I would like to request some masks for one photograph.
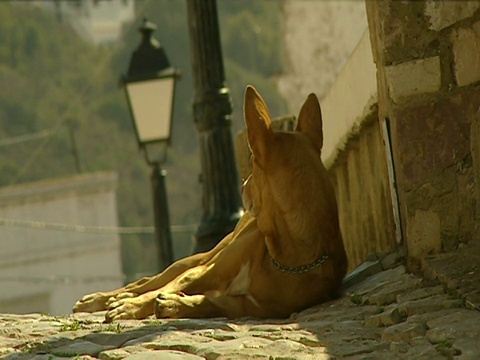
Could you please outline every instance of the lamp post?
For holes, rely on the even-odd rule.
[[[195,245],[194,252],[200,252],[210,250],[227,234],[233,230],[242,213],[242,206],[240,197],[231,131],[231,116],[232,108],[228,89],[225,84],[225,79],[220,39],[216,4],[216,0],[187,0],[188,19],[192,53],[192,61],[195,89],[195,95],[193,107],[194,119],[199,135],[200,154],[202,171],[201,177],[202,187],[202,219],[195,235]]]
[[[170,64],[164,50],[152,35],[157,26],[144,18],[144,23],[139,30],[142,35],[141,43],[132,54],[127,74],[122,77],[122,83],[125,90],[138,144],[152,170],[151,178],[154,204],[154,220],[158,251],[158,257],[160,270],[166,268],[173,260],[173,256],[168,207],[165,180],[166,172],[161,167],[166,158],[166,151],[170,141],[171,126],[176,78],[180,75]]]

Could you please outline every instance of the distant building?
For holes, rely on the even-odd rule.
[[[121,268],[121,248],[120,237],[115,231],[118,224],[117,214],[116,193],[117,177],[115,173],[104,172],[0,188],[0,313],[21,313],[44,312],[57,315],[70,313],[76,300],[88,293],[121,287],[123,283],[123,276]]]
[[[55,11],[58,17],[65,21],[69,22],[76,31],[87,41],[97,44],[106,44],[111,43],[119,39],[121,35],[123,25],[134,20],[135,14],[135,0],[71,0],[67,1],[59,0],[50,1],[40,0],[32,0],[27,3],[16,3],[16,5],[31,6],[36,6],[44,9],[48,11]]]
[[[123,25],[133,20],[135,15],[134,7],[134,0],[79,0],[70,2],[60,2],[61,6],[60,9],[65,17],[65,20],[70,22],[74,28],[83,38],[96,44],[101,44],[113,42],[120,38]]]

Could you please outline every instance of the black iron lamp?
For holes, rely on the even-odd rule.
[[[159,253],[159,267],[161,271],[173,262],[173,256],[165,181],[166,171],[160,168],[166,158],[166,151],[170,141],[175,85],[180,73],[170,65],[164,49],[160,45],[152,36],[156,26],[145,18],[143,24],[139,30],[143,36],[140,44],[132,54],[127,75],[122,77],[122,82],[126,95],[139,147],[143,150],[147,162],[152,168],[151,178],[152,182],[154,206],[155,228]]]

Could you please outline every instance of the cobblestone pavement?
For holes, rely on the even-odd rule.
[[[404,266],[398,266],[375,274],[360,282],[361,274],[365,276],[374,271],[377,262],[368,262],[358,271],[356,284],[348,286],[344,296],[338,300],[316,306],[294,315],[288,320],[263,320],[242,319],[235,321],[224,319],[199,319],[125,321],[109,324],[103,324],[103,313],[91,314],[78,314],[62,317],[38,314],[24,315],[0,314],[0,359],[57,359],[66,358],[89,359],[192,359],[273,359],[277,360],[310,359],[430,359],[480,359],[480,311],[465,309],[463,300],[455,294],[446,293],[443,286],[406,273]]]

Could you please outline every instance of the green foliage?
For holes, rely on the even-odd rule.
[[[29,354],[41,352],[47,353],[51,351],[53,347],[49,344],[43,341],[28,341],[16,347],[18,350],[23,353],[31,353]]]
[[[118,86],[118,79],[126,70],[131,53],[140,40],[137,29],[144,15],[159,26],[155,36],[165,48],[172,64],[181,70],[183,75],[178,85],[175,98],[172,143],[166,166],[168,171],[167,186],[172,224],[191,224],[200,221],[200,187],[197,180],[200,169],[196,130],[192,118],[193,83],[192,77],[186,6],[186,1],[156,0],[136,1],[138,20],[126,26],[121,41],[111,46],[95,46],[80,39],[66,21],[61,22],[53,14],[22,2],[0,1],[0,140],[49,130],[50,136],[0,147],[0,186],[74,175],[76,170],[69,130],[73,129],[82,172],[115,171],[119,173],[118,198],[120,226],[148,226],[153,224],[152,205],[148,168],[137,146],[123,91]],[[233,133],[243,127],[243,95],[246,84],[253,84],[261,91],[270,107],[273,116],[285,115],[286,107],[270,78],[281,70],[279,7],[276,1],[234,0],[219,0],[218,5],[226,75],[234,107],[233,120]],[[122,239],[124,270],[128,277],[138,273],[156,273],[156,254],[153,235],[126,236]],[[191,234],[174,234],[174,242],[176,236],[188,239]],[[191,249],[182,249],[184,254]]]
[[[461,352],[453,348],[452,347],[453,344],[451,340],[447,339],[445,339],[438,343],[435,347],[437,351],[448,359],[454,359],[454,356],[460,355],[462,353]]]
[[[362,305],[363,303],[363,299],[361,295],[355,294],[351,296],[350,299],[351,302],[356,305]]]
[[[82,323],[78,321],[72,321],[74,322],[62,324],[59,331],[62,332],[76,331],[79,330],[86,329],[85,325]]]
[[[86,320],[76,319],[75,318],[70,321],[64,323],[59,327],[59,331],[62,332],[76,331],[80,330],[89,329],[89,327],[94,323],[90,320]]]
[[[95,330],[95,332],[107,332],[122,333],[124,330],[125,329],[125,325],[123,325],[120,323],[111,323],[109,324],[105,324],[99,325],[98,329]]]

